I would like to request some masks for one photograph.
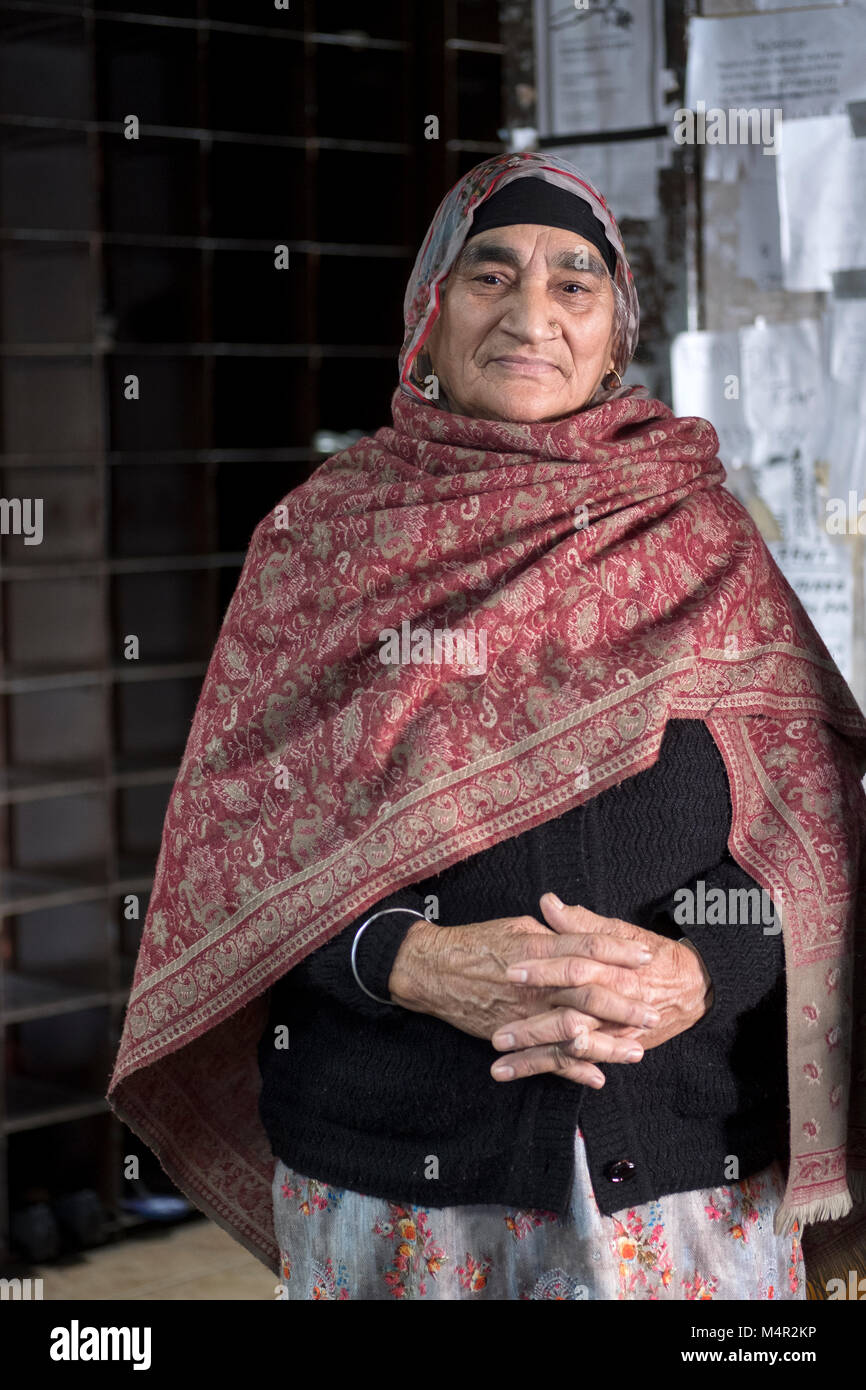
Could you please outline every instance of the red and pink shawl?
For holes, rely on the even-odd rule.
[[[621,397],[551,425],[502,424],[452,415],[396,391],[392,424],[326,461],[258,525],[211,661],[168,810],[155,880],[109,1100],[190,1199],[276,1270],[271,1200],[274,1159],[258,1115],[257,1045],[272,983],[385,895],[573,807],[655,762],[668,718],[704,718],[726,762],[733,803],[730,853],[771,894],[781,913],[786,954],[791,1162],[777,1229],[844,1216],[864,1191],[866,1159],[863,876],[866,720],[741,503],[723,488],[715,431],[704,419],[678,418],[659,400]],[[410,627],[486,636],[486,669],[472,674],[445,662],[382,664],[380,633]]]
[[[776,1231],[844,1217],[866,1198],[866,1024],[864,925],[866,720],[744,508],[724,488],[716,432],[706,420],[678,417],[638,386],[599,391],[590,407],[553,424],[497,423],[454,415],[426,396],[419,362],[447,278],[480,202],[513,178],[541,177],[588,201],[616,253],[615,279],[625,307],[616,348],[616,370],[624,372],[637,344],[639,305],[618,227],[601,195],[576,168],[554,155],[529,153],[494,157],[473,169],[444,197],[419,253],[406,292],[401,384],[392,401],[393,423],[326,461],[259,524],[213,654],[170,803],[109,1101],[192,1201],[277,1271],[271,1200],[274,1159],[258,1114],[257,1052],[271,984],[385,895],[564,812],[655,762],[668,718],[704,718],[726,762],[733,804],[730,853],[771,895],[782,916],[786,960],[791,1160]],[[383,638],[407,623],[414,653],[425,637],[475,638],[476,669],[435,660],[382,664]]]

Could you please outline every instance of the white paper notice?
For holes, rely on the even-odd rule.
[[[815,457],[825,430],[822,327],[818,321],[809,319],[788,323],[767,323],[760,321],[739,331],[742,374],[741,387],[745,420],[755,439],[754,463],[775,454],[799,450],[804,457]]]
[[[796,117],[846,112],[846,101],[866,97],[866,7],[848,6],[711,18],[697,17],[689,19],[686,106],[694,111],[702,100],[708,109],[781,108],[786,122]]]
[[[820,532],[817,495],[813,468],[809,466],[799,450],[792,454],[780,453],[770,456],[754,471],[758,494],[776,520],[780,533],[780,541],[790,545],[805,538],[816,539]]]
[[[744,145],[706,144],[703,148],[703,158],[702,171],[704,179],[715,182],[736,183],[740,180],[746,151]]]
[[[840,381],[859,381],[866,376],[866,299],[845,299],[831,298],[829,305],[831,374]]]
[[[773,290],[782,289],[783,280],[776,173],[776,160],[764,157],[760,147],[752,146],[742,151],[738,220],[738,257],[737,272],[740,276],[752,278],[760,289]]]
[[[848,116],[831,116],[788,122],[784,127],[777,167],[781,248],[785,288],[792,290],[831,290],[833,271],[866,267],[866,139],[854,137]]]
[[[625,141],[608,144],[576,144],[572,146],[558,146],[551,152],[574,164],[602,194],[618,223],[625,217],[650,221],[659,214],[657,170],[665,165],[667,140],[657,139]]]
[[[853,649],[853,581],[850,556],[847,546],[833,543],[820,533],[813,539],[768,546],[784,575],[795,591],[845,679],[851,681]]]
[[[577,7],[572,0],[534,0],[538,123],[543,135],[565,135],[640,128],[658,123],[662,109],[659,77],[664,59],[663,40],[663,6],[660,0],[619,0],[614,4],[602,5],[593,0],[584,7]]]
[[[854,489],[860,497],[866,495],[866,402],[862,387],[862,376],[852,376],[843,380],[830,378],[828,394],[828,425],[827,436],[822,449],[822,456],[829,461],[828,492],[831,497],[847,497],[849,489]]]
[[[671,349],[673,412],[678,416],[698,416],[709,420],[719,435],[719,456],[724,464],[735,468],[752,457],[752,438],[743,414],[740,359],[738,334],[734,332],[683,332],[674,337]]]
[[[709,123],[713,113],[756,113],[747,136],[741,140],[736,127],[730,132],[722,122],[707,138],[704,149],[704,178],[733,183],[747,173],[743,157],[747,141],[759,149],[772,148],[777,122],[774,112],[782,111],[782,122],[808,116],[847,112],[847,101],[866,97],[866,67],[862,56],[866,48],[866,8],[840,7],[838,12],[812,9],[799,13],[758,14],[713,18],[694,18],[689,21],[689,48],[686,82],[686,104],[691,110],[703,110]],[[776,157],[767,153],[768,165]]]

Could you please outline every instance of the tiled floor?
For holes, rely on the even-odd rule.
[[[224,1231],[204,1218],[163,1230],[151,1230],[127,1237],[123,1241],[83,1253],[73,1261],[34,1268],[32,1274],[43,1279],[44,1300],[80,1299],[85,1300],[274,1300],[277,1277]]]

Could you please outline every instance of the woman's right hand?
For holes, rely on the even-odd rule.
[[[617,1036],[624,1028],[647,1028],[659,1019],[641,999],[637,969],[649,959],[644,947],[635,941],[597,931],[568,937],[575,956],[582,957],[580,972],[583,988],[526,988],[504,978],[509,965],[541,956],[540,941],[552,934],[548,927],[531,916],[516,916],[453,927],[441,927],[425,920],[414,923],[404,938],[389,977],[389,992],[393,1002],[411,1011],[428,1013],[474,1036],[491,1039],[503,1024],[540,1014],[544,1009],[563,1008],[564,1035],[579,1041],[578,1057],[568,1056],[568,1079],[596,1086],[603,1085],[604,1077],[591,1063],[637,1061],[643,1055],[638,1036]],[[592,1013],[586,1011],[587,988],[591,991]]]

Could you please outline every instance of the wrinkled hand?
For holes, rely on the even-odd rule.
[[[570,1080],[586,1081],[586,1073],[574,1059],[621,1060],[594,1055],[592,1027],[575,1010],[598,1020],[605,1009],[609,986],[637,998],[658,1014],[658,1022],[647,1029],[627,1024],[604,1024],[605,1035],[622,1040],[632,1039],[639,1056],[693,1026],[707,1010],[711,980],[698,953],[688,946],[618,919],[601,917],[580,906],[558,906],[554,896],[546,893],[540,901],[543,914],[555,934],[544,939],[528,959],[510,963],[505,976],[537,995],[538,989],[547,990],[548,1011],[527,1016],[524,1011],[494,1033],[491,1040],[495,1048],[507,1052],[490,1069],[496,1079],[511,1080],[549,1070]],[[573,949],[574,938],[591,939],[595,934],[645,946],[651,958],[621,978],[623,971],[588,972],[588,961]],[[603,1074],[594,1072],[603,1085]]]
[[[422,920],[410,927],[396,956],[388,984],[391,1000],[410,1010],[428,1013],[467,1033],[490,1040],[494,1034],[518,1020],[529,1019],[556,1004],[562,1005],[573,1037],[578,1030],[585,1043],[581,1059],[570,1054],[569,1078],[589,1084],[603,1084],[604,1078],[590,1062],[639,1060],[643,1053],[634,1045],[633,1034],[660,1022],[660,1015],[647,1009],[636,968],[650,958],[643,944],[620,934],[599,931],[594,923],[605,921],[589,914],[590,931],[573,930],[565,936],[527,915],[445,928]],[[575,987],[537,987],[509,979],[510,965],[535,959],[539,965],[557,948],[571,958]],[[622,1037],[615,1035],[614,1027],[626,1030]]]

